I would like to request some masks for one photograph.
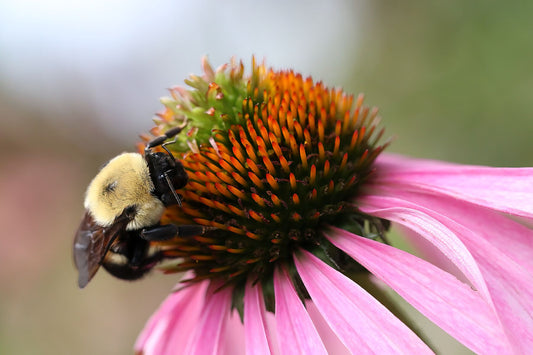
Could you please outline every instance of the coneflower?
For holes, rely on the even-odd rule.
[[[246,74],[242,63],[233,61],[215,71],[203,60],[204,76],[192,76],[186,82],[191,88],[172,88],[151,134],[157,135],[186,121],[189,131],[168,148],[181,160],[189,175],[189,184],[179,192],[184,196],[183,206],[167,208],[161,223],[198,224],[216,228],[201,237],[179,238],[157,243],[167,258],[177,261],[165,267],[165,272],[185,272],[185,276],[148,323],[134,347],[141,354],[249,354],[432,353],[431,349],[404,323],[355,281],[360,273],[370,274],[389,286],[426,317],[477,354],[527,353],[533,349],[533,232],[521,222],[533,219],[533,168],[510,169],[467,166],[381,154],[388,142],[380,143],[382,132],[376,110],[363,106],[363,96],[354,97],[291,71],[275,71],[253,61],[250,75]],[[385,236],[391,222],[404,227],[411,241],[427,252],[424,259],[391,246]]]

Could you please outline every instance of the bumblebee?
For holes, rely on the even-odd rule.
[[[148,142],[143,155],[136,153],[123,153],[109,161],[99,172],[89,185],[86,192],[84,206],[86,210],[75,236],[73,248],[74,262],[79,273],[78,284],[80,288],[86,287],[101,265],[113,276],[121,279],[130,280],[139,279],[164,258],[162,252],[150,246],[150,241],[162,241],[178,236],[184,237],[201,235],[211,228],[198,225],[179,225],[171,224],[161,225],[160,220],[166,206],[181,205],[181,197],[175,190],[186,186],[188,179],[188,175],[180,161],[176,160],[165,146],[176,141],[167,141],[177,135],[185,127],[186,123]],[[152,151],[157,146],[162,146],[166,153]]]

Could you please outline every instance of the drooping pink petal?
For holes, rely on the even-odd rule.
[[[497,311],[506,333],[517,353],[522,354],[530,353],[533,348],[533,307],[532,303],[533,297],[533,293],[531,287],[533,280],[530,274],[509,273],[501,267],[501,263],[506,263],[506,256],[494,262],[488,259],[479,262],[486,279]],[[496,254],[492,253],[487,256],[495,255]]]
[[[275,304],[275,316],[280,347],[281,354],[293,355],[306,354],[327,354],[325,347],[306,310],[302,302],[298,296],[290,279],[285,270],[276,269],[274,276]]]
[[[433,265],[415,256],[390,246],[367,239],[337,228],[333,228],[326,235],[335,245],[348,254],[387,284],[414,307],[444,330],[473,351],[480,354],[507,354],[511,352],[500,324],[492,308],[481,295],[456,278]]]
[[[358,285],[342,274],[336,271],[308,252],[302,251],[301,254],[296,254],[295,263],[299,274],[313,302],[329,325],[344,344],[352,353],[365,354],[432,354],[432,352],[410,329],[374,298]]]
[[[417,189],[451,196],[500,211],[525,217],[533,218],[533,168],[494,168],[451,164],[428,160],[414,159],[387,154],[382,154],[376,161],[375,166],[377,174],[372,180],[372,184],[388,186],[394,184],[406,188],[413,187]]]
[[[208,282],[203,282],[182,289],[178,291],[171,293],[156,312],[152,316],[139,336],[134,347],[136,353],[141,353],[145,355],[153,355],[173,354],[178,349],[183,348],[199,317],[204,304],[204,297]]]
[[[399,198],[395,198],[397,205],[411,205],[416,204],[418,210],[423,211],[444,224],[460,237],[475,259],[485,280],[499,318],[509,339],[520,354],[533,349],[533,280],[531,262],[533,256],[532,237],[531,230],[489,209],[474,205],[448,197],[409,193],[401,190],[392,192]]]
[[[351,355],[353,354],[342,342],[327,322],[312,300],[305,300],[305,306],[307,311],[319,335],[329,354],[342,355]]]
[[[224,335],[224,340],[221,344],[221,350],[220,354],[229,355],[246,354],[245,343],[245,328],[241,319],[241,317],[237,309],[231,309],[229,318],[226,321]]]
[[[276,347],[271,338],[266,318],[266,312],[261,287],[259,283],[255,285],[248,284],[245,290],[244,303],[244,318],[246,342],[245,343],[247,355],[257,355],[274,353],[276,348]]]
[[[429,241],[433,245],[437,248],[457,267],[474,287],[479,290],[488,302],[492,302],[485,283],[478,266],[471,254],[460,239],[455,233],[437,220],[413,206],[395,198],[380,196],[363,196],[357,200],[357,206],[364,212],[402,225],[410,229]]]
[[[525,268],[529,273],[533,274],[533,230],[498,212],[485,207],[479,206],[448,196],[429,194],[422,191],[407,191],[402,188],[390,186],[375,189],[373,193],[415,203],[419,206],[424,206],[429,209],[456,221],[461,221],[462,224],[473,230],[483,238],[487,240],[502,253],[507,255]]]
[[[222,349],[226,347],[224,334],[227,321],[230,315],[231,299],[232,288],[227,287],[215,292],[218,286],[211,284],[206,294],[205,304],[202,310],[200,318],[195,325],[194,331],[190,336],[189,340],[184,348],[179,351],[185,354],[210,355],[220,354]],[[234,352],[236,354],[242,353],[242,348],[235,347]],[[243,329],[233,329],[230,331],[243,331]]]

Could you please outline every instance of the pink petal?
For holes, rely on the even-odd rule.
[[[415,191],[410,192],[400,188],[388,187],[376,189],[374,192],[378,193],[383,196],[389,196],[414,203],[420,206],[426,206],[431,210],[447,217],[452,220],[459,221],[470,229],[474,230],[483,238],[487,240],[502,253],[507,255],[516,261],[526,269],[529,273],[533,274],[533,230],[532,230],[500,213],[495,211],[447,196],[442,196],[424,193],[423,191]]]
[[[490,256],[496,256],[496,253],[490,253],[484,261],[480,262],[480,266],[484,274],[497,311],[506,333],[517,353],[523,354],[530,353],[533,348],[533,291],[531,287],[533,280],[530,274],[520,274],[511,270],[509,272],[500,266],[511,260],[505,260],[506,257],[490,260]]]
[[[224,339],[221,344],[222,349],[221,354],[230,355],[242,354],[242,355],[246,354],[245,345],[245,329],[239,313],[236,309],[232,309],[229,317],[226,322],[225,326]],[[265,354],[269,354],[266,351]]]
[[[531,259],[533,255],[531,230],[491,210],[447,197],[438,197],[421,194],[410,194],[403,191],[395,191],[397,195],[413,202],[408,202],[397,199],[397,205],[419,203],[418,208],[444,224],[460,237],[472,254],[479,266],[499,317],[510,340],[519,353],[527,352],[533,348],[533,284],[533,277],[531,271]]]
[[[298,296],[286,271],[284,270],[276,269],[274,276],[275,304],[275,316],[281,353],[290,355],[311,354],[327,354],[325,347],[312,322],[302,302]]]
[[[329,325],[344,344],[352,353],[369,354],[388,354],[392,353],[415,354],[431,354],[432,352],[407,326],[398,319],[387,309],[358,285],[342,274],[336,271],[308,252],[304,251],[295,257],[295,263],[300,276],[315,305]]]
[[[224,334],[226,322],[229,317],[231,302],[231,297],[232,289],[228,287],[214,292],[218,287],[218,285],[210,285],[206,295],[205,304],[201,314],[200,319],[196,322],[194,331],[190,336],[189,340],[186,346],[181,349],[175,349],[175,351],[179,351],[185,354],[208,355],[212,355],[221,353],[221,349],[225,347],[224,340]],[[231,331],[238,331],[237,328]]]
[[[402,225],[410,229],[427,240],[436,247],[465,275],[468,280],[477,290],[481,292],[487,301],[491,302],[487,287],[476,262],[461,240],[448,228],[440,222],[419,209],[417,210],[415,205],[411,205],[401,200],[389,197],[377,196],[365,196],[357,200],[357,206],[364,212]]]
[[[367,239],[334,227],[327,235],[334,245],[342,249],[376,276],[386,283],[408,302],[436,324],[470,349],[480,354],[505,354],[510,352],[505,341],[505,336],[491,307],[480,294],[461,282],[451,275],[431,264],[410,254],[387,245]]]
[[[137,353],[142,353],[146,355],[155,354],[169,354],[174,353],[176,349],[182,348],[185,344],[188,336],[192,331],[199,316],[204,303],[204,296],[208,283],[204,282],[171,293],[156,312],[150,319],[136,341],[134,348]]]
[[[246,355],[265,354],[272,353],[275,348],[269,332],[266,317],[266,312],[261,288],[259,283],[253,286],[248,284],[245,290],[244,303],[244,317],[246,344]]]
[[[497,210],[533,219],[533,168],[495,168],[460,165],[417,159],[411,159],[394,155],[382,154],[376,161],[375,166],[377,173],[371,184],[390,186],[392,184],[396,184],[405,188],[413,187],[420,190],[448,195]]]
[[[342,342],[327,322],[312,300],[305,300],[305,306],[307,311],[319,335],[329,354],[342,355],[349,355],[353,354]]]

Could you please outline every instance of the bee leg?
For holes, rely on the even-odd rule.
[[[165,225],[159,225],[152,227],[143,229],[140,234],[143,239],[151,241],[161,241],[171,239],[175,237],[190,237],[198,235],[202,235],[211,230],[216,228],[199,225],[183,225],[167,224]]]

